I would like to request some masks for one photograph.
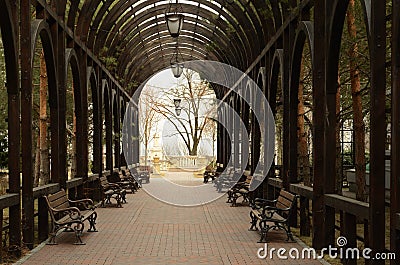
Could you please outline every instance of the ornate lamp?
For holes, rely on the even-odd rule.
[[[178,37],[182,28],[184,19],[184,15],[179,13],[182,13],[182,8],[180,4],[178,4],[178,0],[176,0],[176,4],[174,4],[170,1],[168,9],[166,10],[165,17],[168,30],[171,36],[175,38]]]
[[[175,63],[171,65],[171,69],[175,78],[179,78],[181,75],[183,71],[183,66],[182,64],[177,62],[178,63]]]
[[[182,57],[179,52],[178,45],[178,41],[176,44],[176,50],[174,54],[172,56],[170,60],[171,69],[175,78],[179,78],[183,72],[183,68],[184,68],[183,64],[179,62],[178,55],[179,55]]]
[[[180,108],[181,100],[182,99],[174,99],[174,103],[176,115],[179,116],[180,116],[181,112],[181,106]]]

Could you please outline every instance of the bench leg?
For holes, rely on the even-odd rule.
[[[69,229],[73,229],[69,226],[60,226],[53,223],[52,226],[51,232],[49,234],[49,241],[45,244],[50,245],[58,245],[58,243],[56,241],[56,237],[59,231],[64,228],[64,229],[68,230]]]
[[[122,192],[121,195],[121,199],[122,203],[127,203],[126,198],[126,192]]]
[[[232,197],[231,201],[232,199],[231,203],[232,201],[231,207],[236,207],[237,205],[237,200],[241,195],[234,192],[232,192]]]
[[[55,238],[56,238],[57,233],[60,228],[56,226],[53,223],[52,225],[52,229],[50,233],[49,234],[49,241],[45,244],[50,245],[57,245]]]
[[[117,207],[123,208],[122,207],[122,202],[121,201],[122,199],[120,194],[117,194],[117,196],[115,198],[117,202]]]
[[[232,190],[228,190],[227,192],[228,196],[228,198],[226,202],[227,203],[232,203],[232,197],[233,193],[232,195]]]
[[[90,226],[88,230],[88,232],[98,232],[98,231],[95,226],[97,217],[97,212],[95,212],[91,215],[90,215],[88,219]]]
[[[288,243],[291,239],[292,242],[295,242],[294,238],[289,225],[288,224],[287,228],[283,225],[279,225],[278,227],[282,229],[286,232],[287,236],[286,242],[287,241]]]
[[[260,230],[260,236],[261,234],[260,240],[256,243],[265,243],[267,239],[267,234],[268,230],[272,227],[269,227],[266,223],[266,221],[261,221],[259,222]]]
[[[249,229],[249,231],[256,231],[258,230],[256,226],[257,224],[258,219],[254,214],[253,212],[250,212],[251,222],[250,220],[251,225]]]
[[[75,226],[74,227],[75,234],[76,238],[76,243],[75,241],[74,245],[85,245],[85,243],[81,240],[81,236],[84,229],[84,224],[82,223],[80,223]]]

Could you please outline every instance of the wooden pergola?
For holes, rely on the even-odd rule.
[[[130,149],[135,164],[139,163],[139,144],[136,140],[126,146],[120,144],[121,123],[126,115],[131,119],[138,135],[138,109],[125,114],[125,109],[135,89],[152,75],[169,66],[176,47],[166,28],[164,15],[170,1],[64,0],[0,0],[0,24],[5,55],[8,99],[9,185],[8,193],[0,197],[0,208],[9,210],[10,222],[8,226],[10,249],[19,250],[22,243],[32,248],[35,242],[46,240],[48,233],[48,215],[42,196],[64,188],[69,190],[70,196],[83,196],[84,185],[91,185],[102,175],[122,166],[120,155],[122,148]],[[377,252],[386,252],[385,219],[385,91],[391,88],[391,136],[390,250],[400,257],[400,0],[391,0],[391,14],[387,15],[388,4],[379,0],[362,1],[368,37],[370,61],[370,195],[368,204],[337,194],[335,187],[336,145],[336,98],[340,47],[348,0],[291,0],[287,1],[267,0],[208,0],[182,1],[180,3],[185,17],[183,29],[179,38],[179,45],[184,60],[214,60],[234,66],[246,73],[258,83],[275,113],[277,88],[281,82],[283,101],[283,152],[282,179],[266,178],[257,191],[258,195],[268,197],[272,187],[284,188],[300,195],[302,200],[312,199],[312,224],[313,247],[320,249],[335,242],[335,211],[342,211],[344,216],[340,224],[342,234],[346,236],[349,246],[356,246],[356,219],[365,220],[364,244]],[[33,58],[38,39],[43,47],[48,75],[51,139],[51,184],[34,188],[32,151],[33,141],[32,116]],[[298,184],[297,139],[298,91],[303,50],[306,42],[311,51],[313,95],[313,187],[308,187]],[[73,179],[67,180],[66,107],[66,87],[69,65],[72,70],[74,83],[77,151],[77,172]],[[258,123],[250,118],[252,111],[239,96],[234,94],[224,97],[229,89],[214,85],[217,98],[223,99],[238,112],[251,135],[251,153],[250,170],[254,171],[254,166],[260,158],[261,147]],[[218,126],[217,163],[226,166],[232,154],[237,162],[240,142],[232,143],[225,129]],[[88,96],[90,92],[93,106],[93,175],[88,175]],[[388,22],[391,26],[391,61],[386,63],[387,29]],[[118,64],[112,69],[108,69],[103,58],[115,58]],[[385,70],[390,64],[392,83],[387,83]],[[34,218],[38,218],[38,238],[35,238]],[[371,260],[369,264],[384,264],[383,260]],[[38,199],[38,213],[33,209]],[[106,165],[102,163],[103,153],[106,157]],[[303,204],[299,210],[306,211]]]

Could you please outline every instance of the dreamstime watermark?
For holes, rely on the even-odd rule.
[[[224,165],[225,171],[222,175],[228,175],[229,185],[226,190],[235,185],[245,170],[250,156],[249,152],[251,139],[245,123],[237,112],[237,108],[233,107],[240,99],[241,104],[247,104],[252,114],[253,122],[259,124],[259,141],[261,153],[260,158],[253,164],[255,174],[249,187],[251,191],[255,190],[264,180],[273,161],[274,155],[275,133],[275,122],[273,113],[262,90],[254,80],[238,69],[229,65],[213,61],[197,60],[183,63],[184,67],[198,73],[201,78],[213,84],[223,87],[226,91],[223,96],[203,115],[203,119],[211,119],[218,122],[220,126],[226,133],[226,138],[232,141],[231,153],[227,155],[228,162]],[[173,183],[163,178],[159,178],[148,185],[144,185],[143,189],[155,198],[167,203],[179,206],[191,206],[202,205],[220,198],[225,194],[216,192],[211,185],[189,186],[184,186]],[[127,106],[124,118],[122,132],[122,143],[124,154],[128,167],[136,167],[138,154],[132,147],[139,138],[138,124],[139,100],[141,92],[147,82],[147,79],[135,92]],[[240,153],[232,144],[241,142]],[[240,157],[241,162],[235,161],[234,157]],[[235,174],[230,170],[234,169]]]
[[[358,259],[362,258],[370,260],[395,260],[396,258],[395,253],[373,253],[373,250],[370,248],[365,248],[361,250],[355,247],[346,247],[347,243],[348,243],[346,237],[341,236],[336,239],[336,247],[330,245],[326,248],[322,248],[319,253],[313,248],[309,248],[307,247],[302,249],[294,248],[287,249],[282,247],[280,248],[269,248],[267,243],[265,243],[264,247],[258,249],[257,254],[258,258],[263,259],[274,259],[275,257],[279,259],[292,259],[296,260],[303,259],[323,259],[326,254],[331,258],[334,259],[338,258],[343,259]]]

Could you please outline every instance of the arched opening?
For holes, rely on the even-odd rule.
[[[82,122],[82,107],[81,96],[82,98],[80,75],[77,58],[74,52],[70,51],[67,68],[66,85],[66,127],[67,149],[67,165],[68,179],[71,179],[77,176],[78,173],[77,162],[78,153],[82,152],[82,147],[77,145],[77,140],[82,133],[79,131],[81,126],[82,125],[78,124]]]
[[[282,70],[282,63],[280,60],[279,54],[283,51],[277,49],[273,62],[271,70],[270,78],[270,103],[271,109],[274,115],[276,128],[275,131],[275,155],[274,162],[275,164],[276,174],[281,177],[283,161],[283,118],[284,98],[282,86],[283,81]]]
[[[112,110],[111,103],[110,88],[109,88],[107,80],[103,79],[102,82],[102,88],[104,99],[103,106],[104,120],[103,131],[105,131],[104,138],[105,136],[103,150],[103,155],[105,162],[105,169],[110,171],[113,167],[112,163],[113,159],[112,134],[113,131],[112,126]]]
[[[193,172],[193,176],[199,180],[199,185],[204,181],[201,174],[205,168],[211,169],[216,167],[217,145],[216,95],[210,83],[200,77],[198,73],[192,70],[184,69],[181,78],[175,79],[172,75],[171,70],[167,69],[153,76],[146,84],[141,92],[139,101],[140,149],[140,164],[147,167],[156,174],[163,174],[167,175],[174,171],[183,171]],[[174,179],[179,182],[184,180]]]
[[[98,173],[102,172],[103,168],[102,156],[103,148],[102,146],[104,130],[103,129],[103,118],[104,110],[102,100],[102,94],[93,68],[89,66],[88,73],[87,73],[89,77],[87,81],[88,89],[88,100],[89,104],[88,109],[88,125],[89,131],[88,135],[89,147],[89,168],[88,166],[89,173]]]
[[[33,41],[35,41],[32,52],[32,99],[32,129],[33,139],[32,146],[34,151],[33,162],[33,185],[38,186],[47,184],[52,181],[52,177],[56,169],[53,165],[55,162],[54,154],[51,152],[58,144],[51,135],[57,132],[56,124],[57,116],[57,97],[56,74],[54,66],[54,59],[53,48],[48,27],[44,21],[36,20],[35,28],[36,30]]]
[[[120,130],[120,120],[119,99],[117,94],[115,90],[112,90],[113,99],[112,100],[112,107],[113,135],[113,148],[114,162],[113,166],[114,168],[118,168],[119,167],[120,159],[120,135],[121,137]]]
[[[97,122],[96,118],[98,114],[96,110],[96,105],[95,101],[97,97],[93,94],[97,92],[95,80],[92,81],[93,78],[91,77],[88,82],[87,85],[88,85],[87,92],[88,111],[87,115],[88,123],[88,161],[89,165],[88,166],[88,174],[92,174],[92,173],[97,170],[94,170],[95,166],[94,164],[95,134],[95,129],[96,131],[95,125]]]
[[[337,176],[338,176],[337,184],[339,192],[347,196],[354,197],[362,201],[367,201],[369,184],[367,180],[369,173],[370,135],[370,107],[371,102],[370,91],[370,56],[368,43],[367,22],[364,15],[364,5],[362,1],[357,1],[351,0],[348,5],[341,38],[341,44],[339,57],[338,80],[337,103],[337,141],[338,151],[336,156],[338,168]],[[390,131],[387,135],[385,150],[390,154]],[[390,115],[385,115],[386,128],[390,128]],[[390,80],[390,68],[386,68],[387,80]],[[390,91],[387,95],[387,106],[390,106]]]

